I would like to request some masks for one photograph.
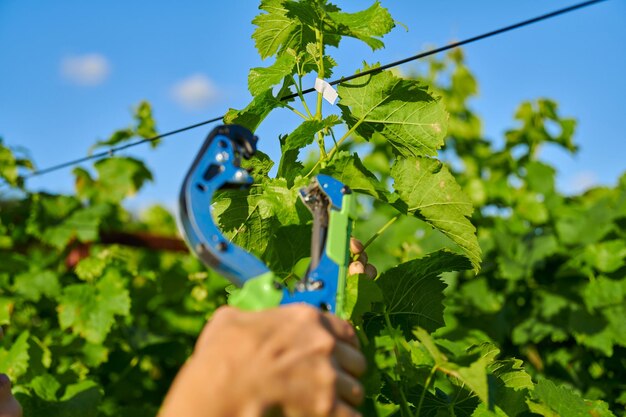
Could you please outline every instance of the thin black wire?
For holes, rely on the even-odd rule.
[[[400,60],[332,81],[328,84],[335,85],[372,74],[410,62],[465,45],[542,21],[583,8],[602,2],[607,0],[590,0],[567,7],[526,20],[492,31],[434,49]],[[47,174],[51,172],[92,160],[104,158],[111,156],[115,153],[144,143],[151,142],[176,134],[222,120],[224,115],[152,137],[139,140],[115,147],[108,150],[32,172],[23,176],[26,179]],[[295,93],[281,97],[281,101],[289,100],[298,97],[299,93]],[[301,91],[302,95],[308,94],[315,91],[314,87]]]
[[[92,160],[104,158],[112,156],[115,153],[144,143],[151,142],[176,134],[189,130],[221,120],[225,116],[220,116],[182,128],[171,131],[152,137],[139,140],[115,147],[111,148],[108,150],[66,162],[30,173],[23,176],[24,179],[28,179],[37,176],[44,175],[51,172]]]
[[[508,26],[470,38],[456,42],[434,49],[400,60],[396,61],[374,68],[332,81],[328,84],[335,85],[378,72],[401,65],[402,64],[413,61],[455,48],[519,28],[544,20],[598,3],[602,2],[607,0],[591,0],[554,11],[549,13]],[[280,98],[284,100],[295,98],[299,94],[293,94]],[[303,95],[315,91],[314,87],[302,91]]]

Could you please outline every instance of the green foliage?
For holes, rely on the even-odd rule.
[[[274,176],[273,163],[262,151],[243,164],[254,172],[255,184],[248,190],[223,190],[213,200],[213,214],[222,230],[234,242],[260,257],[281,277],[300,276],[310,254],[311,214],[298,198],[298,192],[317,173],[331,174],[359,193],[359,215],[354,234],[368,244],[369,259],[382,272],[375,281],[362,276],[348,276],[346,311],[357,330],[370,365],[363,379],[367,398],[362,410],[366,416],[560,416],[624,414],[625,391],[626,313],[626,176],[613,188],[598,188],[578,196],[562,196],[554,186],[555,169],[539,159],[545,142],[574,152],[574,120],[561,117],[555,102],[545,99],[522,104],[515,115],[519,125],[507,132],[501,149],[482,135],[479,118],[466,103],[479,89],[459,50],[440,60],[432,60],[426,73],[405,78],[383,70],[338,86],[340,101],[336,111],[323,115],[322,95],[306,102],[302,84],[310,72],[327,79],[336,63],[325,48],[338,46],[345,35],[376,49],[384,47],[381,38],[395,26],[392,18],[377,0],[366,10],[348,14],[324,0],[262,0],[253,38],[262,58],[276,58],[268,67],[251,68],[247,84],[253,98],[243,110],[230,109],[224,120],[254,129],[276,108],[289,110],[303,122],[292,131],[262,138],[262,144],[275,139],[283,151]],[[227,282],[186,253],[161,252],[109,243],[111,234],[132,232],[176,236],[175,222],[167,210],[156,206],[138,215],[129,213],[122,205],[153,177],[141,160],[115,156],[95,162],[93,169],[75,169],[75,195],[54,195],[24,191],[20,174],[33,165],[0,142],[0,175],[11,189],[0,202],[0,323],[9,325],[0,353],[0,370],[11,375],[27,415],[74,416],[154,416],[173,377],[190,353],[196,338],[210,314],[227,300]],[[117,146],[134,137],[154,137],[157,132],[149,103],[142,102],[135,111],[133,124],[94,146]],[[280,99],[295,92],[297,100]]]
[[[0,180],[8,185],[16,187],[20,187],[23,185],[23,181],[19,174],[20,169],[24,169],[24,168],[32,170],[34,167],[31,161],[27,158],[18,156],[13,150],[4,145],[2,137],[0,137]]]
[[[58,312],[59,325],[62,330],[71,329],[73,333],[81,336],[88,342],[96,344],[102,343],[111,329],[116,316],[128,316],[130,309],[130,298],[119,271],[114,268],[104,273],[95,285],[91,283],[69,285],[65,287],[59,299]]]
[[[377,134],[382,135],[399,155],[404,157],[419,156],[434,156],[443,143],[447,127],[447,116],[442,102],[430,92],[426,86],[417,81],[398,78],[388,71],[384,71],[340,85],[338,90],[341,100],[339,105],[343,116],[351,130],[355,132],[363,138],[369,138]],[[363,70],[368,70],[372,68],[367,66]]]
[[[402,212],[412,213],[442,232],[463,249],[477,272],[480,259],[480,250],[475,235],[475,228],[467,218],[473,210],[470,200],[464,194],[454,178],[440,161],[429,158],[419,158],[396,159],[391,169],[391,175],[395,180],[394,186],[401,200],[393,206],[399,207]]]
[[[104,236],[120,232],[147,231],[164,236],[174,236],[176,232],[175,220],[164,208],[150,208],[137,219],[123,208],[120,203],[140,189],[152,175],[142,161],[123,157],[112,157],[95,163],[96,176],[84,169],[75,169],[76,195],[56,195],[9,191],[0,203],[0,321],[8,327],[0,351],[0,370],[10,375],[26,415],[67,416],[154,415],[173,377],[191,351],[196,337],[209,315],[224,302],[226,281],[207,270],[189,254],[165,253],[101,243]],[[134,128],[149,136],[154,128],[143,118]],[[28,167],[33,164],[19,162],[13,168]],[[8,183],[14,186],[22,186],[18,178]],[[139,109],[150,109],[146,104]]]
[[[534,376],[549,377],[553,383],[542,378],[526,403],[532,412],[545,415],[611,415],[606,405],[624,416],[624,356],[626,352],[624,320],[626,316],[624,229],[626,217],[626,185],[623,176],[615,188],[596,188],[577,196],[564,196],[555,188],[555,170],[541,159],[541,147],[548,142],[570,152],[577,151],[572,138],[576,124],[574,120],[560,116],[556,103],[546,99],[522,103],[515,115],[519,126],[506,132],[504,145],[500,150],[482,136],[479,119],[465,103],[477,90],[475,81],[463,63],[462,55],[457,51],[444,61],[433,61],[428,75],[422,80],[433,83],[451,112],[449,137],[446,143],[446,151],[451,160],[458,160],[450,170],[475,204],[483,206],[473,214],[472,223],[476,226],[484,260],[479,276],[460,274],[447,281],[450,285],[446,291],[446,327],[437,332],[438,336],[469,341],[487,340],[500,346],[504,355],[525,358],[527,371]],[[578,395],[597,401],[583,401]],[[427,245],[428,238],[418,244]]]
[[[133,117],[135,121],[135,124],[126,128],[117,130],[112,133],[108,139],[96,142],[91,149],[92,150],[102,147],[114,147],[130,140],[136,137],[147,139],[157,136],[156,123],[152,115],[152,109],[150,104],[143,100],[134,110]],[[154,147],[158,146],[159,140],[152,140],[150,144]]]

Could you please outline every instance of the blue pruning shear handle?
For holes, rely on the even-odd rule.
[[[255,153],[258,138],[245,128],[237,125],[223,125],[217,127],[209,134],[186,176],[180,192],[180,221],[185,238],[190,248],[206,265],[220,273],[241,289],[229,297],[229,303],[252,311],[287,303],[302,302],[310,304],[327,311],[342,315],[346,273],[349,260],[349,238],[354,217],[355,201],[351,190],[339,181],[327,175],[317,175],[308,186],[300,190],[300,198],[313,214],[313,229],[311,247],[311,262],[304,277],[291,289],[282,286],[267,266],[253,255],[227,240],[216,225],[211,212],[212,197],[217,190],[228,188],[246,188],[251,186],[253,179],[249,172],[241,166],[242,157],[248,159]]]

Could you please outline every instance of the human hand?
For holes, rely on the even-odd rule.
[[[260,312],[244,312],[231,307],[221,307],[205,327],[197,342],[194,353],[178,374],[163,404],[160,417],[182,416],[191,417],[254,417],[274,415],[289,417],[354,417],[361,416],[353,407],[361,403],[363,396],[363,388],[357,379],[365,370],[365,359],[358,349],[359,344],[354,329],[346,321],[303,304],[293,304]]]
[[[22,417],[22,410],[21,406],[12,393],[11,387],[11,382],[9,378],[6,374],[0,374],[0,417]],[[1,326],[0,329],[0,340],[3,338],[4,334]]]
[[[357,259],[350,263],[348,270],[348,275],[363,274],[367,275],[371,279],[375,279],[378,273],[376,269],[373,265],[368,263],[368,256],[364,250],[364,246],[359,240],[355,238],[351,238],[350,243],[350,252],[353,257],[352,259],[356,258]]]

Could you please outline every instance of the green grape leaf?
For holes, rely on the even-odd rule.
[[[413,334],[415,337],[428,353],[432,359],[435,365],[443,365],[448,362],[447,356],[443,353],[441,351],[435,342],[434,338],[424,329],[420,327],[413,330]]]
[[[536,103],[524,102],[519,106],[514,118],[522,122],[521,128],[508,131],[505,134],[508,149],[512,148],[520,144],[527,145],[527,158],[532,157],[533,151],[539,145],[546,142],[556,143],[565,149],[573,153],[577,151],[577,146],[573,142],[573,135],[576,125],[575,119],[560,118],[557,114],[557,105],[554,101],[543,99],[539,99]],[[555,127],[560,131],[557,133],[553,133],[551,127]]]
[[[273,272],[280,277],[285,277],[291,273],[298,261],[310,255],[311,226],[307,224],[303,225],[290,225],[282,226],[277,228],[268,242],[267,248],[262,257]]]
[[[626,242],[622,240],[611,240],[589,245],[585,247],[583,256],[586,262],[600,272],[609,273],[613,272],[624,266],[626,259]]]
[[[600,314],[593,315],[581,309],[577,309],[570,314],[570,325],[568,330],[574,335],[577,343],[598,351],[609,357],[613,355],[614,336],[604,320]]]
[[[41,238],[43,242],[59,249],[65,248],[72,239],[75,238],[83,242],[88,242],[96,240],[99,234],[99,227],[103,219],[111,213],[111,206],[104,204],[97,204],[92,206],[86,207],[75,211],[59,224],[54,226],[49,226],[45,229]]]
[[[12,298],[4,297],[0,297],[0,325],[9,325],[11,321],[11,315],[13,308],[15,304],[15,300]]]
[[[52,226],[57,225],[70,216],[70,214],[81,206],[80,201],[76,198],[72,196],[42,194],[35,194],[30,197],[30,211],[26,227],[26,232],[40,239],[44,233],[46,228]]]
[[[503,411],[500,407],[496,406],[490,409],[488,405],[484,403],[480,403],[471,415],[473,417],[507,417],[510,415]]]
[[[560,207],[557,213],[558,217],[556,224],[556,229],[561,242],[568,245],[581,243],[586,244],[594,243],[600,240],[614,227],[611,221],[615,215],[614,209],[611,202],[606,199],[600,199],[599,201],[591,203],[587,208],[580,205],[569,205]]]
[[[91,367],[97,367],[106,362],[109,356],[110,349],[102,344],[85,343],[82,352],[84,354],[84,358],[85,364]]]
[[[296,63],[296,58],[295,53],[287,51],[287,53],[281,54],[276,60],[274,64],[268,67],[257,67],[250,70],[248,77],[248,88],[251,94],[254,96],[260,95],[280,83],[286,77],[290,76]]]
[[[111,134],[108,139],[96,142],[89,150],[90,154],[95,149],[102,147],[112,147],[126,142],[135,137],[150,138],[157,136],[156,123],[152,115],[152,109],[150,103],[146,101],[141,101],[134,110],[133,119],[134,117],[136,123],[135,126],[117,130]],[[150,142],[152,147],[156,147],[160,141],[154,140]]]
[[[322,77],[327,80],[333,73],[333,68],[337,66],[337,62],[330,56],[325,54],[321,54],[320,51],[319,44],[315,43],[307,43],[305,52],[301,52],[298,58],[300,61],[300,75],[311,73],[309,72],[319,71],[318,65],[319,57],[323,55],[324,73]]]
[[[34,393],[41,399],[50,401],[54,401],[58,398],[57,395],[58,392],[61,387],[61,385],[52,375],[48,374],[42,374],[44,375],[39,375],[32,379],[29,384]]]
[[[442,232],[463,249],[473,266],[474,271],[479,271],[481,253],[474,227],[468,218],[473,213],[472,205],[446,167],[439,161],[433,159],[419,158],[397,159],[392,168],[391,174],[395,181],[394,187],[401,201],[393,205],[402,211],[414,214]]]
[[[127,141],[135,136],[135,133],[132,127],[128,127],[130,128],[120,129],[115,131],[110,135],[109,139],[105,140],[97,141],[89,150],[90,155],[95,149],[100,147],[113,146]]]
[[[478,87],[476,79],[467,67],[462,64],[462,62],[457,62],[457,65],[452,74],[451,79],[452,88],[457,95],[464,98],[468,98],[474,96],[478,93]],[[462,50],[459,48],[457,53],[462,54]]]
[[[338,11],[328,13],[329,18],[337,25],[330,30],[337,35],[354,37],[364,42],[374,50],[379,49],[384,47],[384,43],[378,38],[390,32],[395,26],[394,20],[386,9],[380,5],[378,0],[367,9],[354,13],[349,13]]]
[[[264,252],[275,228],[279,227],[274,218],[274,206],[265,199],[262,194],[251,193],[241,190],[228,190],[215,195],[212,206],[214,214],[223,233],[235,244],[242,247],[258,256]]]
[[[365,10],[354,13],[344,13],[334,4],[320,4],[309,1],[302,2],[279,0],[263,0],[259,8],[266,12],[256,16],[252,21],[257,27],[252,36],[258,51],[263,59],[276,54],[281,54],[291,49],[298,53],[308,51],[308,46],[316,42],[315,30],[321,33],[320,39],[325,45],[338,46],[342,36],[347,36],[359,39],[375,50],[385,46],[379,38],[388,33],[396,25],[386,9],[380,6],[378,1]],[[316,60],[320,54],[314,54]]]
[[[559,246],[558,242],[554,235],[538,236],[532,240],[512,239],[510,235],[505,233],[496,232],[495,237],[500,249],[498,257],[498,266],[500,274],[504,278],[512,280],[518,280],[527,278],[532,276],[533,269],[545,259],[558,252]]]
[[[92,178],[90,173],[86,170],[80,167],[76,167],[71,171],[75,178],[75,188],[76,196],[80,198],[92,198],[95,193],[95,185],[96,181]]]
[[[602,308],[592,314],[583,308],[576,308],[570,313],[568,331],[572,333],[576,339],[577,343],[598,351],[608,357],[613,356],[616,345],[626,346],[626,323],[623,318],[626,316],[626,304],[621,296],[622,301]],[[599,294],[593,294],[598,298],[603,297]],[[601,300],[595,299],[596,302]]]
[[[441,389],[436,389],[434,394],[427,391],[424,396],[420,416],[447,416],[470,417],[480,404],[478,397],[466,386],[450,385],[445,391]],[[421,397],[422,387],[418,386],[416,391],[420,393],[419,397],[416,395],[409,396],[413,404],[419,404]]]
[[[605,403],[601,401],[591,401],[585,400],[568,388],[564,386],[556,386],[555,383],[544,378],[540,378],[532,393],[532,398],[527,401],[529,407],[532,412],[542,415],[549,416],[588,417],[589,415],[601,417],[614,417],[614,414],[610,411]]]
[[[107,260],[97,256],[89,256],[80,260],[75,268],[75,272],[79,279],[89,282],[93,281],[102,275],[107,265]]]
[[[102,343],[114,324],[116,316],[125,316],[129,314],[131,300],[120,271],[116,269],[109,268],[95,285],[91,284],[76,284],[65,287],[61,296],[58,308],[59,324],[62,329],[71,329],[73,333],[79,335],[92,343]]]
[[[346,297],[344,306],[345,310],[345,316],[350,318],[351,322],[358,326],[363,322],[363,316],[367,313],[373,310],[373,305],[383,301],[383,296],[380,287],[375,282],[365,275],[359,274],[357,275],[351,275],[347,277],[346,290]]]
[[[351,129],[367,140],[375,133],[380,133],[393,147],[398,154],[405,157],[422,156],[434,156],[443,143],[447,127],[447,114],[441,101],[430,92],[426,86],[417,81],[398,78],[389,71],[383,71],[352,81],[343,83],[337,88],[341,100],[338,105],[341,109],[344,118]],[[364,70],[371,69],[366,66]]]
[[[271,88],[269,90],[255,96],[248,106],[241,110],[229,109],[224,118],[224,123],[241,125],[254,132],[261,123],[273,109],[283,106],[280,100],[273,96]]]
[[[429,331],[433,331],[444,325],[443,314],[443,291],[446,285],[440,280],[440,275],[444,272],[465,270],[472,268],[465,257],[445,251],[439,251],[422,258],[403,263],[382,273],[376,282],[381,288],[388,314],[392,324],[401,328],[407,338],[412,338],[413,329],[419,326]]]
[[[509,415],[518,415],[527,411],[526,399],[529,391],[533,389],[534,385],[530,376],[524,369],[522,361],[514,358],[506,358],[508,359],[497,360],[489,364],[488,369],[490,373],[496,378],[489,378],[489,394],[491,395],[492,401]]]
[[[556,172],[554,168],[546,164],[536,161],[532,161],[525,165],[526,173],[526,180],[529,188],[535,192],[546,195],[554,192],[554,179]]]
[[[387,197],[388,193],[385,187],[372,172],[365,167],[356,153],[351,154],[343,151],[337,154],[333,159],[321,172],[332,176],[351,188],[352,190],[370,195],[381,201],[387,201]]]
[[[401,330],[397,328],[384,327],[379,334],[373,337],[375,349],[374,355],[374,359],[379,371],[384,372],[387,376],[396,381],[410,378],[412,376],[406,372],[412,369],[412,358],[409,344],[404,338]]]
[[[460,296],[471,306],[479,311],[487,313],[497,313],[503,306],[504,297],[489,287],[488,280],[484,276],[480,276],[464,284],[458,291]]]
[[[6,226],[3,225],[0,218],[0,249],[10,249],[13,245],[13,240],[11,236],[9,236],[9,233]]]
[[[247,190],[228,190],[221,192],[215,196],[212,207],[213,213],[223,233],[234,243],[250,251],[259,257],[263,256],[274,234],[281,225],[300,224],[309,220],[311,216],[302,204],[301,209],[297,211],[297,205],[299,201],[298,188],[305,183],[299,183],[296,187],[288,188],[286,179],[275,179],[266,181]]]
[[[279,138],[281,149],[281,156],[277,173],[277,177],[281,177],[286,179],[289,186],[291,187],[296,177],[302,173],[303,165],[298,161],[299,149],[286,150],[286,140],[288,135],[281,135]]]
[[[300,22],[302,15],[295,15],[286,8],[285,3],[294,3],[281,0],[262,0],[259,9],[268,12],[257,15],[251,22],[257,26],[252,36],[255,42],[256,47],[262,59],[269,57],[286,48],[292,48],[298,52],[304,50],[309,42],[315,42],[315,35],[312,29]],[[307,4],[302,6],[304,8],[310,8],[311,6]]]
[[[518,198],[515,210],[517,215],[526,220],[538,225],[547,222],[549,218],[548,210],[541,200],[540,196],[534,193],[529,192],[523,194]]]
[[[96,417],[98,415],[98,406],[102,398],[102,390],[94,381],[86,380],[72,384],[67,386],[63,395],[59,398],[56,394],[61,384],[49,375],[45,375],[32,380],[30,385],[33,390],[32,394],[27,394],[21,393],[16,396],[23,408],[25,415],[35,416],[58,417]]]
[[[250,170],[252,174],[257,181],[262,177],[268,177],[270,171],[274,164],[274,163],[267,154],[257,150],[251,158],[247,160],[243,158],[241,165],[244,168]]]
[[[29,339],[30,335],[29,331],[23,331],[17,338],[8,349],[0,346],[0,372],[5,373],[9,376],[11,380],[16,381],[20,377],[26,373],[29,367],[30,356],[29,353]]]
[[[464,342],[451,341],[442,339],[437,341],[422,328],[418,328],[413,332],[423,349],[413,351],[425,350],[432,358],[437,370],[454,378],[454,382],[462,388],[468,388],[478,396],[490,409],[495,406],[499,407],[507,415],[517,415],[527,410],[525,401],[529,389],[534,388],[530,376],[524,371],[521,361],[513,359],[496,360],[501,350],[491,343],[485,343],[468,348]],[[444,355],[438,344],[447,350],[448,355]]]
[[[468,366],[462,366],[453,362],[440,350],[435,341],[424,328],[419,327],[412,332],[417,339],[421,343],[431,356],[435,363],[437,370],[442,371],[446,374],[455,377],[464,386],[470,389],[485,403],[490,404],[489,390],[487,374],[487,368],[489,364],[493,362],[493,358],[497,353],[497,349],[490,348],[487,352],[480,355]]]
[[[339,118],[335,115],[331,115],[321,120],[306,120],[295,129],[286,137],[284,142],[283,151],[298,149],[310,144],[313,143],[316,133],[323,129],[329,128],[340,123]]]
[[[600,276],[586,284],[584,288],[581,292],[585,303],[589,310],[600,309],[604,307],[609,307],[614,305],[618,305],[626,299],[626,280],[621,280],[621,281],[610,279],[604,276]]]
[[[141,211],[139,217],[142,224],[146,229],[144,230],[165,236],[176,236],[178,232],[178,228],[176,222],[172,213],[162,206],[158,205],[152,205]]]
[[[490,361],[488,358],[482,357],[465,367],[460,367],[455,370],[453,367],[450,371],[464,384],[474,392],[480,398],[483,403],[491,404],[490,400],[487,373],[487,367]]]
[[[16,163],[16,159],[12,151],[7,147],[2,144],[2,140],[0,137],[0,177],[4,180],[9,184],[14,186],[18,184],[18,168]]]
[[[511,335],[511,339],[514,344],[525,344],[529,342],[538,343],[547,338],[555,342],[563,341],[568,338],[568,334],[560,327],[552,324],[537,320],[534,316],[532,318],[522,321],[519,325],[515,326]]]
[[[562,295],[549,292],[542,290],[538,290],[535,294],[538,300],[538,305],[540,309],[540,313],[543,318],[549,319],[555,316],[564,309],[572,302]]]
[[[158,133],[156,129],[156,122],[153,117],[150,103],[146,101],[142,101],[136,108],[134,114],[134,118],[136,122],[135,134],[140,137],[146,139],[154,138]],[[159,145],[160,140],[151,140],[150,143],[153,148]]]
[[[33,164],[29,159],[16,156],[13,150],[3,144],[3,138],[0,136],[0,179],[2,179],[11,186],[16,187],[23,187],[23,180],[19,174],[19,168],[26,168],[31,170],[34,168]]]
[[[60,292],[61,288],[57,274],[49,270],[35,270],[19,274],[15,277],[14,288],[17,294],[21,295],[24,299],[37,302],[44,296],[50,298],[55,298]]]
[[[94,163],[99,175],[98,186],[99,184],[99,199],[103,201],[119,202],[125,198],[136,194],[146,181],[150,181],[154,178],[143,162],[132,158],[124,157],[115,157],[102,160]]]

